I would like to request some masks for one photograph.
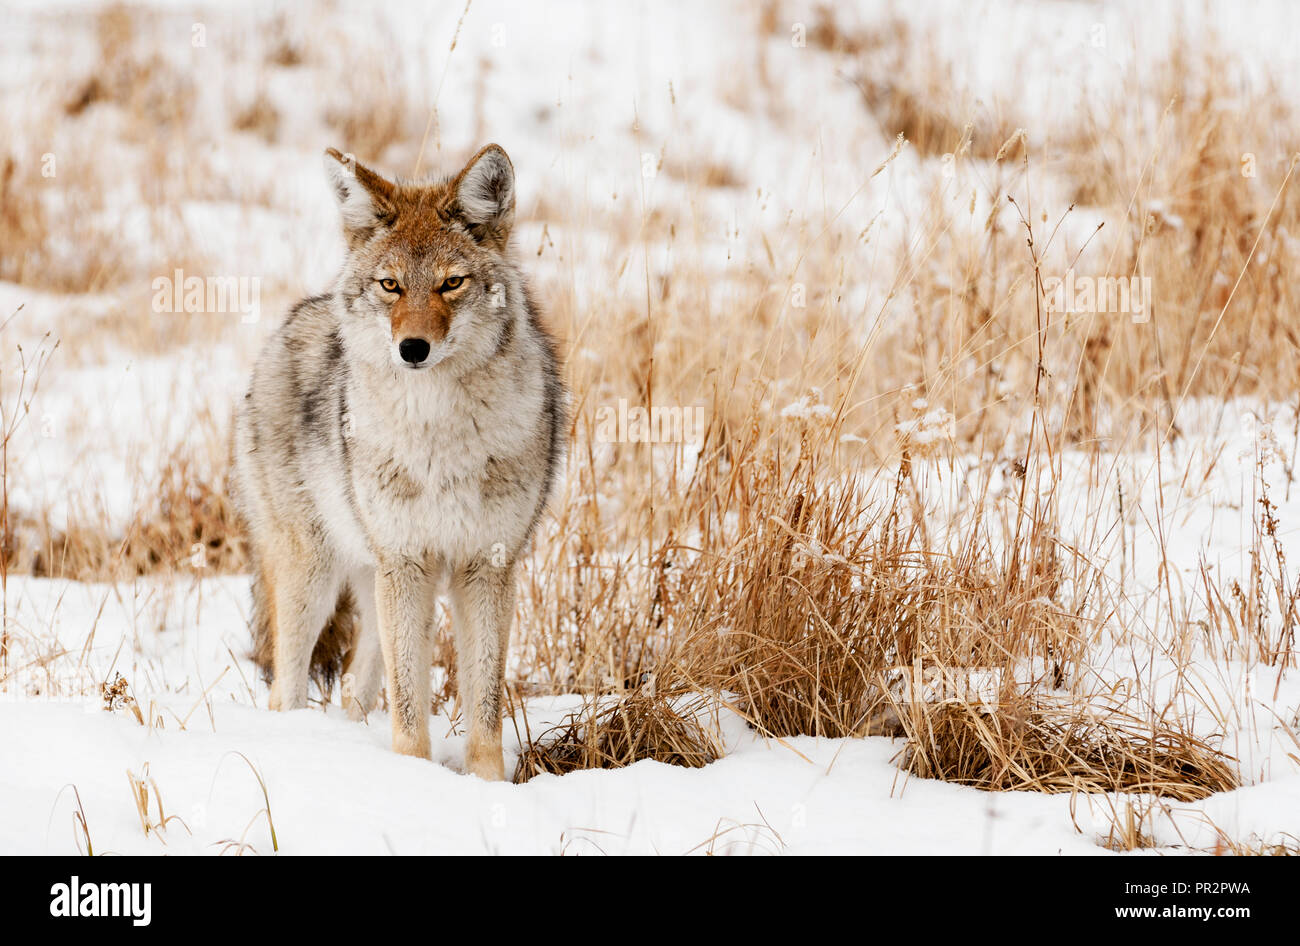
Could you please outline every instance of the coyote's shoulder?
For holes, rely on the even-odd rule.
[[[530,539],[549,494],[563,448],[565,399],[552,340],[539,318],[508,242],[514,207],[514,171],[502,149],[489,145],[456,176],[436,182],[394,183],[332,151],[327,162],[342,209],[348,253],[332,292],[300,301],[264,348],[235,423],[233,497],[248,526],[254,562],[255,653],[273,679],[273,703],[286,709],[304,704],[309,666],[327,677],[341,666],[352,674],[354,713],[369,709],[378,686],[379,637],[386,653],[413,656],[410,667],[390,662],[390,703],[405,690],[416,702],[394,709],[395,746],[428,755],[427,716],[427,658],[434,595],[445,589],[451,596],[463,672],[462,689],[471,688],[490,725],[497,712],[499,673],[512,607],[514,563]],[[492,754],[471,738],[472,755]]]

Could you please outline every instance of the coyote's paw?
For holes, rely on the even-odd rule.
[[[487,781],[504,781],[505,777],[503,756],[500,748],[476,751],[472,748],[466,752],[464,771],[468,774],[474,775]]]

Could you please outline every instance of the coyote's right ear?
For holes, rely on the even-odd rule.
[[[327,173],[340,204],[345,234],[350,244],[367,241],[378,226],[391,226],[395,213],[392,199],[395,187],[392,183],[355,160],[353,156],[331,148],[326,151],[325,165]]]

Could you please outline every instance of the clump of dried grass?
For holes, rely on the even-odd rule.
[[[950,80],[959,70],[953,64],[942,61],[929,39],[920,37],[904,18],[889,15],[877,25],[849,28],[840,22],[832,5],[819,5],[807,32],[808,44],[846,59],[866,107],[876,116],[888,139],[900,134],[923,156],[951,154],[966,149],[977,158],[992,159],[1018,126],[1018,116],[1001,108],[999,102],[991,105],[972,103]]]
[[[889,695],[903,670],[955,668],[995,676],[1033,669],[1040,683],[1057,688],[1077,675],[1097,605],[1092,599],[1099,576],[1060,545],[1047,508],[1000,543],[980,516],[954,522],[943,535],[930,534],[926,517],[918,512],[925,489],[905,463],[883,484],[846,468],[837,454],[839,424],[816,425],[784,438],[773,432],[758,450],[753,440],[730,441],[719,422],[710,434],[722,444],[696,470],[681,494],[663,497],[653,550],[638,572],[597,554],[602,535],[580,523],[578,574],[590,570],[585,606],[571,618],[589,629],[582,642],[597,653],[622,653],[623,661],[604,665],[608,676],[625,677],[655,665],[658,641],[684,641],[696,683],[735,695],[735,709],[766,735],[848,736],[883,731],[892,712]],[[573,624],[556,620],[552,647]],[[564,600],[569,588],[554,588]]]
[[[662,169],[665,174],[689,185],[707,189],[743,187],[746,179],[743,173],[725,160],[701,156],[687,158],[674,156],[668,156],[662,162]]]
[[[717,557],[700,562],[699,594],[706,606],[687,613],[695,629],[696,658],[713,685],[737,695],[739,711],[762,733],[779,736],[807,733],[835,737],[861,734],[882,706],[881,677],[903,637],[913,631],[924,590],[915,586],[899,589],[897,594],[870,594],[872,561],[886,562],[899,553],[894,533],[877,545],[864,525],[860,499],[850,489],[834,493],[814,481],[811,465],[799,467],[789,479],[773,465],[757,464],[751,504],[742,507],[734,543]]]
[[[692,768],[704,767],[723,755],[720,735],[701,718],[709,711],[709,700],[683,682],[660,688],[654,675],[648,673],[642,686],[611,696],[591,696],[579,710],[567,714],[560,723],[529,739],[516,765],[513,781],[519,784],[541,773],[561,775],[581,769],[620,768],[645,760]]]
[[[34,536],[35,548],[10,550],[13,561],[34,576],[68,578],[79,581],[111,581],[161,573],[170,574],[181,572],[217,574],[242,572],[249,567],[245,540],[220,474],[212,475],[189,453],[183,449],[173,452],[160,469],[146,505],[140,508],[121,534],[97,522],[73,522],[66,530],[45,530],[43,535],[28,529],[18,535]]]
[[[159,474],[153,504],[141,511],[127,531],[124,559],[128,568],[136,574],[145,574],[159,566],[202,568],[221,573],[245,570],[248,562],[245,542],[222,477],[211,477],[185,452],[176,452],[163,466]]]
[[[306,61],[309,50],[309,45],[299,32],[294,30],[290,20],[284,13],[280,13],[268,25],[266,32],[268,43],[264,61],[269,65],[286,69],[299,67]]]
[[[58,161],[67,161],[62,153],[7,155],[0,151],[0,279],[55,292],[91,292],[122,278],[117,271],[124,255],[120,246],[98,242],[99,232],[90,220],[102,207],[104,196],[82,177],[69,182],[66,169],[62,178],[57,177]]]
[[[47,217],[46,206],[39,197],[35,184],[36,172],[34,167],[21,168],[13,156],[6,155],[0,165],[0,245],[4,251],[0,256],[0,279],[20,281],[30,272],[42,269],[43,247],[48,235],[50,223]]]
[[[1098,709],[1076,701],[1033,699],[1021,696],[991,705],[952,700],[935,703],[916,701],[899,710],[899,718],[909,738],[902,765],[910,774],[974,786],[985,790],[1151,794],[1189,802],[1239,786],[1228,758],[1186,730],[1178,719],[1140,719],[1121,708]]]
[[[138,12],[125,5],[113,4],[96,15],[95,30],[99,48],[99,57],[92,71],[77,84],[75,92],[64,104],[64,111],[70,117],[76,117],[90,107],[100,103],[112,103],[139,120],[135,128],[155,133],[160,126],[184,124],[193,110],[197,90],[193,79],[178,68],[162,54],[160,45],[141,39],[142,25]]]
[[[255,134],[268,143],[274,144],[279,135],[281,117],[279,111],[264,90],[260,90],[252,100],[236,110],[232,123],[234,129]]]
[[[922,155],[933,156],[967,152],[975,157],[988,160],[996,157],[1001,147],[1014,133],[1018,126],[1014,115],[955,100],[950,85],[938,80],[943,70],[933,70],[926,73],[937,81],[929,87],[919,89],[891,78],[879,78],[865,73],[857,82],[865,104],[879,118],[882,129],[891,137],[900,134]]]

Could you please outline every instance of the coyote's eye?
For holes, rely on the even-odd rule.
[[[398,281],[392,278],[384,278],[379,280],[380,285],[386,292],[395,293],[400,292],[400,287]]]
[[[463,284],[465,277],[461,276],[451,276],[446,279],[440,288],[440,292],[456,290]]]

